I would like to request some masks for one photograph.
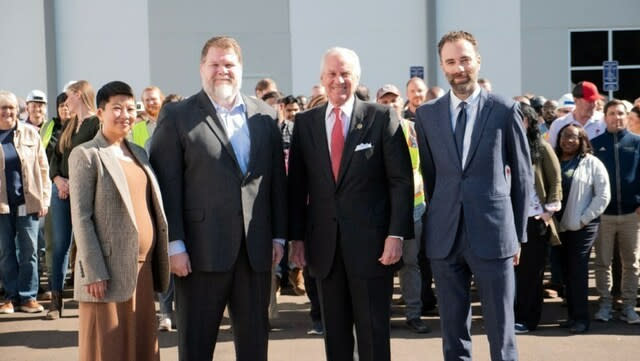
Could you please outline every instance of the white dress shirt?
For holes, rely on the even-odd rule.
[[[451,126],[453,131],[455,132],[455,128],[459,112],[460,112],[460,103],[463,101],[467,102],[465,109],[467,116],[467,121],[463,141],[462,167],[464,167],[468,154],[473,130],[479,111],[479,104],[481,88],[477,85],[474,91],[466,100],[459,99],[451,90],[450,93],[450,106]]]
[[[349,128],[351,118],[353,111],[355,99],[353,95],[340,107],[341,111],[341,115],[343,130],[343,136],[346,142],[346,140]],[[325,119],[327,142],[329,148],[329,152],[331,152],[331,136],[334,124],[336,120],[334,110],[335,106],[329,102],[326,111],[325,115]]]

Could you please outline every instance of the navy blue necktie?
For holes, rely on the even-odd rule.
[[[454,133],[457,148],[460,159],[462,162],[463,156],[463,147],[464,137],[467,120],[466,107],[467,103],[463,101],[459,104],[460,110],[457,117]]]

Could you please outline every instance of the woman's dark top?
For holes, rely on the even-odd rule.
[[[59,149],[56,145],[52,158],[50,160],[50,178],[53,180],[57,175],[67,179],[69,175],[68,164],[68,158],[73,148],[78,145],[93,139],[100,129],[99,119],[95,116],[92,116],[85,119],[78,130],[78,131],[71,135],[71,147],[64,149],[64,152],[60,153]],[[66,124],[69,125],[70,121]]]
[[[5,173],[7,197],[7,201],[10,207],[15,207],[25,203],[24,194],[22,184],[21,162],[13,142],[15,128],[11,128],[6,130],[0,130],[0,143],[1,143],[4,156]]]
[[[561,203],[561,210],[555,213],[556,219],[560,220],[566,207],[567,202],[573,179],[574,172],[578,165],[582,157],[579,155],[577,155],[572,158],[564,161],[560,161],[561,168],[562,184],[562,193],[563,195]]]

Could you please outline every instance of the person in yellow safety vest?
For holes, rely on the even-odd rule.
[[[47,157],[50,160],[63,129],[67,122],[72,117],[66,104],[67,95],[64,91],[56,97],[56,108],[57,112],[56,116],[45,122],[40,131],[41,142],[46,151]]]
[[[157,118],[159,114],[164,97],[162,91],[156,86],[149,86],[144,89],[141,96],[142,102],[144,107],[144,111],[139,113],[135,124],[131,128],[129,139],[138,145],[144,148],[149,139],[155,130],[157,123]]]
[[[421,320],[422,310],[422,278],[421,271],[418,261],[418,255],[421,249],[420,244],[422,224],[421,220],[426,208],[423,180],[420,168],[417,140],[413,122],[402,117],[403,100],[397,87],[388,83],[377,91],[376,99],[379,104],[388,105],[397,113],[406,138],[411,160],[414,179],[414,216],[415,238],[403,240],[403,259],[404,265],[399,273],[402,296],[406,305],[405,314],[407,326],[412,331],[418,333],[427,333],[431,331],[428,325]]]

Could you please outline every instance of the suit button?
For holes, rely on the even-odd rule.
[[[332,217],[332,219],[335,223],[337,220],[337,218],[336,217]]]

